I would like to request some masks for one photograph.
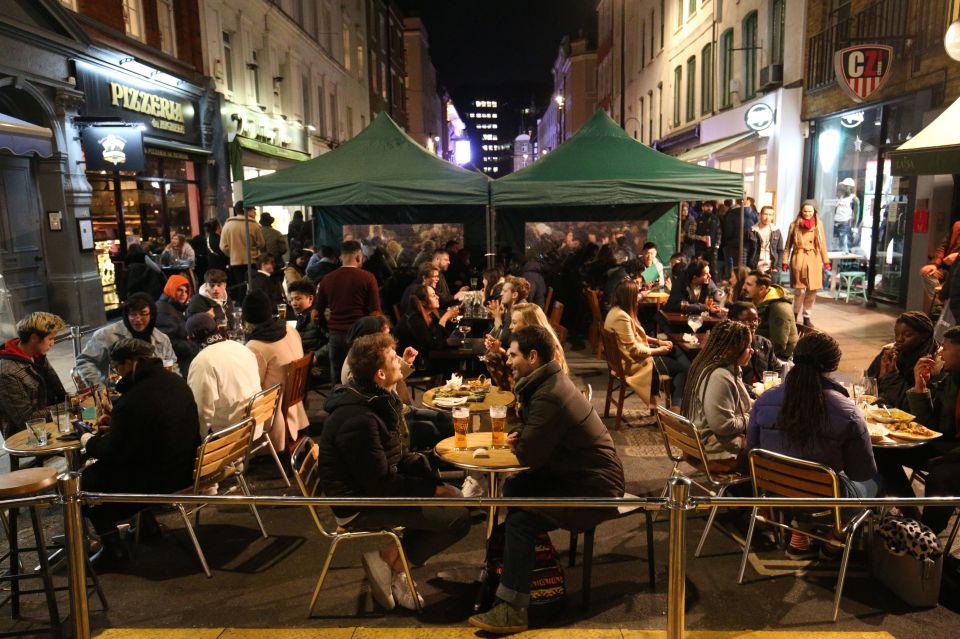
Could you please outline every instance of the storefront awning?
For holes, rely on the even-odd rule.
[[[52,131],[48,128],[42,127],[8,115],[0,113],[0,149],[8,150],[15,155],[23,155],[36,154],[42,157],[49,157],[53,154],[52,137]]]
[[[305,152],[285,148],[238,135],[235,139],[240,147],[265,155],[280,158],[297,161],[304,161],[310,159],[310,155]]]
[[[681,160],[689,162],[696,162],[709,159],[722,151],[732,150],[734,146],[749,139],[758,137],[755,131],[748,132],[739,134],[700,145],[689,150],[676,157]]]
[[[165,149],[187,153],[202,155],[212,155],[211,151],[202,147],[150,136],[143,136],[144,144]]]
[[[960,98],[915,136],[899,147],[891,154],[892,164],[892,174],[897,175],[931,175],[960,173],[960,128],[957,124],[960,113]]]

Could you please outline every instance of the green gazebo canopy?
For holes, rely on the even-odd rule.
[[[259,178],[243,181],[243,199],[246,204],[255,205],[270,204],[305,205],[321,207],[356,206],[484,205],[488,202],[489,179],[484,175],[462,169],[430,153],[412,139],[385,113],[380,113],[369,126],[352,139],[326,154]]]
[[[598,109],[588,122],[572,137],[529,167],[495,180],[492,184],[492,202],[495,208],[522,207],[629,205],[664,203],[691,200],[741,198],[743,194],[743,179],[742,174],[691,164],[656,151],[631,138],[603,110]]]

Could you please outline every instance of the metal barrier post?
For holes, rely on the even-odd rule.
[[[75,639],[90,639],[91,635],[85,572],[85,547],[83,529],[83,518],[80,499],[80,474],[76,472],[64,473],[58,477],[58,490],[62,498],[65,536],[69,570],[68,574],[72,622]]]
[[[668,480],[667,507],[669,512],[668,561],[667,639],[683,639],[684,633],[685,598],[685,557],[686,511],[692,507],[688,501],[691,483],[689,479],[682,477],[673,477]]]
[[[75,360],[81,353],[81,327],[77,325],[71,325],[70,328],[70,333],[73,345]]]

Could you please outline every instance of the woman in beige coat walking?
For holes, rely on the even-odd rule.
[[[786,272],[789,268],[790,276],[790,284],[794,291],[794,313],[799,317],[802,310],[804,326],[812,326],[811,316],[817,292],[823,287],[823,270],[829,260],[823,227],[813,200],[805,200],[796,218],[790,227],[783,256],[782,269]]]

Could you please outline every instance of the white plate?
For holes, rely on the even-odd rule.
[[[453,407],[462,405],[468,402],[468,397],[442,397],[440,398],[435,398],[433,401],[434,404],[441,407]]]

